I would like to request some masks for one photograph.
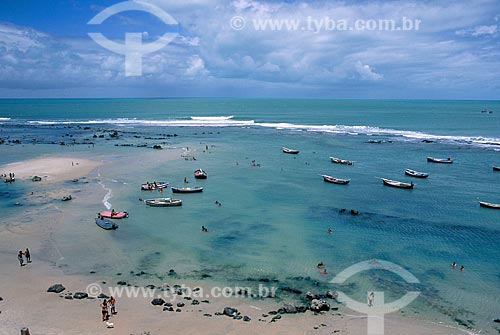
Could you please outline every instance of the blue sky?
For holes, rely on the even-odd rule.
[[[208,0],[142,0],[170,14],[179,24],[168,26],[154,15],[135,11],[123,12],[107,19],[98,27],[86,23],[102,10],[121,1],[1,0],[0,5],[0,97],[172,97],[176,96],[229,97],[283,97],[429,99],[500,99],[500,4],[499,0],[457,1],[273,1],[239,0],[222,1]],[[142,33],[143,43],[152,43],[167,31],[177,33],[175,39],[160,50],[142,56],[142,76],[125,76],[125,56],[109,51],[96,43],[86,34],[99,31],[111,40],[123,43],[125,32]],[[420,21],[418,30],[343,29],[342,24],[352,27],[357,20],[391,19],[399,27],[403,18]],[[289,29],[256,29],[255,24],[264,20],[298,22],[299,26]],[[245,26],[239,30],[233,29],[231,19],[236,16],[245,20]],[[337,29],[332,29],[332,22],[336,23]]]

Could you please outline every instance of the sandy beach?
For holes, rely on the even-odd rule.
[[[86,175],[103,163],[85,159],[67,157],[43,157],[36,159],[11,163],[0,167],[0,174],[7,174],[14,172],[17,179],[29,179],[35,176],[38,176],[42,178],[41,182],[54,182],[71,179],[78,178]]]
[[[284,314],[274,321],[270,311],[275,311],[283,306],[284,301],[261,300],[239,297],[209,299],[209,303],[194,304],[180,295],[173,300],[174,307],[181,302],[186,304],[176,312],[163,311],[163,307],[151,305],[152,297],[118,298],[117,307],[118,314],[110,318],[115,328],[109,329],[101,319],[99,304],[103,300],[93,297],[82,299],[67,299],[76,292],[86,292],[89,284],[97,283],[103,287],[116,285],[116,278],[100,277],[99,272],[88,276],[64,274],[59,264],[63,257],[58,248],[58,242],[53,239],[53,233],[60,223],[40,220],[34,223],[15,222],[0,231],[0,285],[0,335],[17,334],[22,327],[28,327],[32,335],[103,334],[137,335],[142,334],[239,334],[243,335],[260,334],[342,334],[363,335],[367,333],[367,321],[365,316],[357,315],[331,300],[332,310],[315,315],[311,311],[301,314]],[[36,174],[44,177],[46,182],[52,183],[84,176],[101,164],[83,159],[46,157],[7,165],[1,171],[14,171],[19,178],[24,179]],[[463,331],[434,324],[422,322],[394,314],[385,318],[385,334],[432,335],[463,334]],[[16,251],[30,246],[33,262],[21,267],[16,259]],[[238,309],[242,316],[248,316],[252,321],[237,320],[220,314],[226,306]],[[65,290],[59,294],[46,292],[49,286],[59,283],[65,286]],[[167,284],[185,284],[182,280],[171,280]],[[197,285],[191,281],[188,285]]]

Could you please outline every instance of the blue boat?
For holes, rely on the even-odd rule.
[[[98,226],[106,230],[114,230],[118,228],[118,225],[112,221],[107,219],[101,218],[96,218],[95,221]]]

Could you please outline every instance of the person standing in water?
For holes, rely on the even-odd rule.
[[[368,306],[371,307],[373,306],[374,296],[374,292],[371,292],[368,297]]]

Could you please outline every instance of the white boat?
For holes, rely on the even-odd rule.
[[[341,159],[336,157],[330,157],[330,158],[333,163],[345,165],[352,165],[353,163],[353,161]]]
[[[141,190],[154,190],[166,188],[168,185],[168,183],[166,182],[153,182],[151,183],[147,182],[147,183],[141,185]]]
[[[287,148],[286,147],[282,147],[282,151],[285,153],[292,154],[298,154],[299,152],[299,150]]]
[[[337,178],[327,175],[322,175],[323,178],[325,182],[327,182],[337,184],[345,185],[349,183],[351,181],[348,179],[343,179]]]
[[[483,207],[495,209],[500,209],[500,204],[496,204],[492,203],[479,201],[480,206]]]
[[[384,178],[380,178],[383,180],[384,185],[385,185],[398,188],[409,189],[413,189],[414,185],[413,182],[409,183],[405,183],[400,181],[396,181]]]
[[[449,164],[453,163],[452,159],[450,158],[443,159],[441,158],[427,157],[427,162],[432,162],[436,163]]]
[[[430,175],[428,173],[420,172],[410,169],[406,169],[405,172],[406,175],[411,176],[417,178],[426,178]]]
[[[203,187],[173,187],[171,188],[173,193],[196,193],[201,192],[203,191]]]
[[[156,198],[152,199],[148,199],[143,201],[149,206],[154,207],[167,207],[180,206],[182,205],[182,201],[181,199],[167,198]]]

